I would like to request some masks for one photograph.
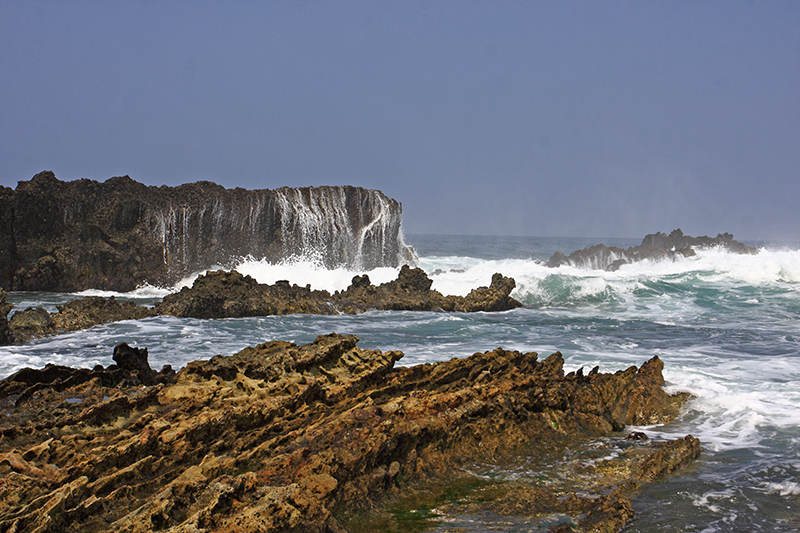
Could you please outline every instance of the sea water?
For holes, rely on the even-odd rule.
[[[643,363],[655,355],[663,360],[668,390],[693,394],[679,419],[662,426],[638,428],[657,440],[692,435],[700,439],[705,450],[698,462],[679,474],[646,486],[634,502],[636,517],[625,531],[650,532],[709,532],[800,531],[800,246],[752,243],[761,249],[757,255],[734,255],[721,250],[700,250],[695,257],[624,265],[616,273],[567,267],[547,268],[544,264],[554,251],[570,252],[599,242],[622,247],[638,244],[638,240],[439,236],[412,235],[406,238],[417,250],[421,267],[433,278],[433,288],[445,294],[465,295],[475,287],[488,285],[494,272],[515,278],[517,285],[513,294],[525,307],[502,313],[369,312],[354,316],[291,316],[206,320],[159,317],[110,324],[0,349],[0,377],[24,367],[41,367],[48,363],[88,367],[111,364],[112,349],[119,341],[148,348],[152,367],[170,364],[177,369],[189,361],[238,352],[244,347],[274,339],[305,343],[324,333],[358,334],[361,348],[404,351],[400,365],[446,360],[498,348],[564,354],[566,371],[597,366],[607,373]],[[356,272],[323,269],[313,262],[298,259],[275,265],[249,259],[237,268],[265,284],[285,279],[303,286],[332,291],[346,289]],[[62,302],[89,294],[113,295],[91,290],[80,294],[12,293],[8,299],[19,309],[40,305],[52,311]],[[118,296],[151,305],[178,286],[167,289],[146,287]],[[397,269],[387,268],[366,272],[376,285],[396,278]],[[449,526],[433,523],[430,531],[446,531]],[[530,531],[517,524],[506,531]]]

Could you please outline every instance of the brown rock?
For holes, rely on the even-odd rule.
[[[89,328],[99,324],[115,321],[147,318],[156,314],[153,309],[138,305],[130,301],[118,301],[112,296],[108,298],[92,296],[74,300],[58,306],[58,313],[48,313],[44,308],[30,308],[14,314],[9,322],[9,330],[15,342],[22,342],[38,337]]]
[[[478,311],[500,311],[512,309],[523,305],[509,296],[515,285],[514,279],[494,274],[490,287],[483,287],[473,290],[467,297],[443,296],[437,291],[430,289],[432,282],[422,269],[403,266],[396,280],[376,286],[371,284],[367,275],[355,276],[351,284],[346,290],[332,295],[326,291],[311,290],[310,286],[300,287],[281,280],[272,285],[260,284],[252,278],[236,272],[214,271],[198,277],[193,286],[167,296],[155,309],[159,313],[182,317],[211,318],[278,315],[295,313],[312,314],[354,314],[372,310],[445,311],[473,312]]]
[[[346,517],[434,480],[445,481],[463,476],[462,469],[476,464],[548,455],[610,432],[616,421],[667,419],[676,402],[663,391],[659,364],[651,360],[644,368],[612,374],[564,375],[562,355],[556,353],[539,362],[537,354],[497,350],[441,363],[393,368],[403,354],[359,349],[356,337],[330,334],[304,346],[275,341],[248,348],[232,356],[190,363],[172,384],[112,388],[93,378],[65,388],[58,386],[39,388],[18,406],[0,398],[7,415],[0,420],[0,530],[31,531],[41,527],[62,531],[198,531],[203,532],[300,531],[314,532],[343,531]],[[624,524],[631,508],[616,492],[592,503],[576,497],[564,504],[550,494],[542,497],[541,509],[580,511],[590,523]],[[692,458],[676,447],[657,455],[642,453],[618,470],[615,479],[636,475],[647,478],[667,472]],[[59,404],[62,416],[45,416],[38,410]],[[599,471],[589,477],[593,486],[612,475]],[[503,510],[521,506],[521,500],[500,500]],[[688,440],[683,450],[700,449]],[[11,389],[0,381],[0,392]]]

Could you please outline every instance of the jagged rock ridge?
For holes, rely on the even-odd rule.
[[[675,259],[681,257],[690,257],[696,255],[696,249],[722,248],[733,253],[746,254],[755,254],[758,250],[733,239],[733,235],[726,233],[720,234],[713,238],[705,236],[695,237],[684,235],[680,229],[675,229],[668,235],[662,232],[646,235],[640,246],[635,246],[624,249],[617,247],[600,244],[572,252],[569,256],[559,252],[554,253],[545,265],[554,268],[565,265],[583,268],[614,271],[624,264],[645,260]]]
[[[467,296],[444,296],[431,288],[432,282],[422,270],[403,265],[396,280],[376,286],[371,283],[367,275],[355,276],[346,290],[332,294],[326,291],[290,285],[288,281],[279,281],[272,285],[260,284],[255,280],[236,271],[211,271],[198,277],[193,286],[167,296],[154,308],[138,305],[130,301],[120,301],[113,297],[88,296],[57,306],[58,312],[50,313],[42,307],[24,309],[13,314],[10,320],[5,320],[13,305],[5,302],[6,293],[0,288],[0,345],[25,341],[38,337],[78,330],[113,321],[137,319],[163,314],[181,317],[208,318],[226,318],[294,314],[355,314],[374,309],[391,310],[477,312],[482,311],[493,312],[514,309],[523,305],[509,295],[516,285],[514,279],[498,273],[493,275],[490,286],[473,289]]]
[[[208,181],[172,187],[149,187],[124,176],[112,178],[102,183],[86,179],[69,182],[59,181],[52,172],[42,172],[29,181],[21,181],[15,189],[0,187],[0,221],[5,229],[0,237],[0,287],[10,290],[76,291],[91,288],[128,291],[145,282],[157,285],[171,285],[187,275],[219,265],[229,267],[244,256],[276,262],[292,256],[313,258],[329,268],[344,267],[366,270],[383,266],[397,267],[415,261],[413,250],[404,243],[401,227],[402,205],[378,191],[349,186],[266,189],[260,190],[228,189]]]
[[[19,372],[0,383],[0,501],[0,531],[234,532],[344,533],[352,516],[391,499],[410,494],[430,480],[452,480],[478,465],[554,455],[586,445],[597,453],[596,437],[610,436],[627,424],[646,425],[666,422],[677,415],[686,396],[668,396],[663,389],[662,363],[658,358],[613,374],[582,370],[565,374],[560,352],[540,360],[537,354],[500,349],[440,363],[394,368],[402,352],[360,349],[355,336],[330,334],[304,346],[274,340],[234,354],[190,363],[176,375],[166,369],[157,375],[147,367],[146,353],[119,345],[114,352],[118,367],[71,372],[63,368]],[[671,442],[631,444],[614,459],[562,464],[558,481],[498,484],[493,498],[479,498],[489,512],[523,516],[542,515],[558,531],[618,531],[634,516],[630,497],[639,485],[681,468],[700,454],[700,442],[689,436]],[[133,364],[120,351],[133,351]],[[556,525],[552,513],[563,515]]]

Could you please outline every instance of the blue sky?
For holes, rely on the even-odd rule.
[[[11,187],[45,169],[66,180],[126,175],[152,186],[210,179],[227,187],[266,188],[347,183],[377,189],[403,202],[406,233],[500,234],[542,236],[632,237],[679,228],[692,235],[732,232],[738,239],[800,239],[800,3],[751,1],[657,2],[533,1],[205,2],[200,1],[50,2],[0,0],[0,184]]]

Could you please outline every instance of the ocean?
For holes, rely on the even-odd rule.
[[[120,342],[148,348],[151,366],[171,365],[176,369],[193,360],[234,353],[247,346],[275,339],[307,344],[318,335],[333,332],[359,335],[361,348],[403,351],[399,365],[446,360],[500,347],[548,355],[556,350],[564,354],[566,371],[597,366],[607,373],[642,364],[655,355],[663,360],[668,390],[693,394],[680,418],[667,425],[639,428],[655,440],[692,435],[700,439],[705,450],[697,462],[679,474],[646,486],[634,501],[635,518],[624,530],[634,532],[786,532],[800,529],[800,245],[747,242],[761,250],[757,255],[735,255],[719,250],[705,250],[690,258],[630,264],[612,272],[563,267],[551,270],[543,264],[555,250],[567,253],[598,243],[626,247],[639,244],[641,239],[576,239],[408,235],[405,240],[416,249],[423,267],[440,293],[465,295],[473,288],[487,285],[496,271],[517,280],[514,295],[525,307],[502,313],[369,312],[355,316],[288,316],[216,320],[179,319],[165,316],[109,324],[16,346],[0,347],[0,376],[4,377],[23,367],[41,367],[48,363],[86,367],[111,364],[113,347]],[[281,280],[331,291],[345,289],[358,272],[322,269],[303,259],[280,265],[249,260],[237,268],[266,284]],[[18,309],[39,305],[53,311],[57,304],[89,294],[108,296],[115,293],[89,291],[79,294],[11,293],[8,300]],[[172,289],[145,287],[117,296],[152,305]],[[482,531],[483,526],[432,522],[429,531]],[[397,269],[383,268],[367,272],[376,285],[396,278]],[[502,531],[537,531],[518,524],[505,526]]]

